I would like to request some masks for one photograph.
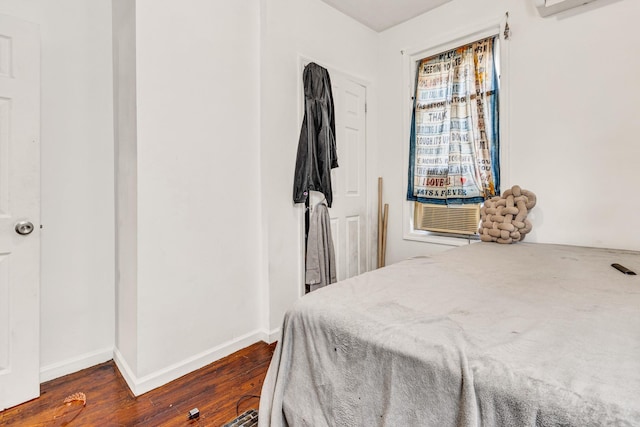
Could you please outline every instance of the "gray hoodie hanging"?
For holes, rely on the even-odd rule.
[[[314,208],[311,217],[311,221],[307,246],[305,283],[310,286],[310,292],[336,282],[337,278],[335,255],[330,226],[330,218],[327,205],[321,201]]]

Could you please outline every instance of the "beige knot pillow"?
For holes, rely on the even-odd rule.
[[[484,205],[481,209],[481,223],[478,231],[483,242],[495,242],[507,244],[515,242],[522,241],[527,233],[531,231],[532,227],[531,223],[527,218],[528,212],[536,205],[536,197],[534,193],[520,188],[516,185],[510,189],[503,192],[502,196],[497,196],[485,201]]]

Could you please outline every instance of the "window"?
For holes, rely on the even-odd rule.
[[[479,219],[479,207],[485,199],[500,193],[499,73],[499,36],[486,37],[423,57],[413,57],[411,63],[414,69],[413,101],[409,142],[407,199],[412,205],[411,231],[449,236],[476,235]]]

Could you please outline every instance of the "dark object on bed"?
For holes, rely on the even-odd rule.
[[[633,271],[617,263],[614,263],[610,265],[624,274],[629,275],[635,275],[637,274]]]
[[[640,425],[640,276],[623,276],[609,266],[613,261],[640,269],[640,252],[523,243],[515,246],[475,244],[447,251],[432,257],[415,258],[332,285],[302,298],[286,315],[282,334],[263,387],[260,409],[260,426],[334,425],[365,426],[543,426]]]

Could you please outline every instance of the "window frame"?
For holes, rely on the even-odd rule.
[[[506,188],[506,183],[510,182],[509,178],[508,141],[508,44],[502,35],[501,31],[504,26],[505,20],[499,20],[473,28],[469,28],[445,35],[428,44],[402,50],[403,60],[403,82],[404,94],[403,122],[403,196],[403,239],[407,240],[454,246],[461,246],[476,241],[472,236],[450,235],[414,229],[414,201],[408,201],[405,196],[407,191],[407,172],[409,165],[409,142],[411,125],[415,79],[418,62],[423,59],[473,42],[485,38],[498,35],[500,39],[499,48],[499,77],[500,81],[499,104],[500,162],[501,186]]]

